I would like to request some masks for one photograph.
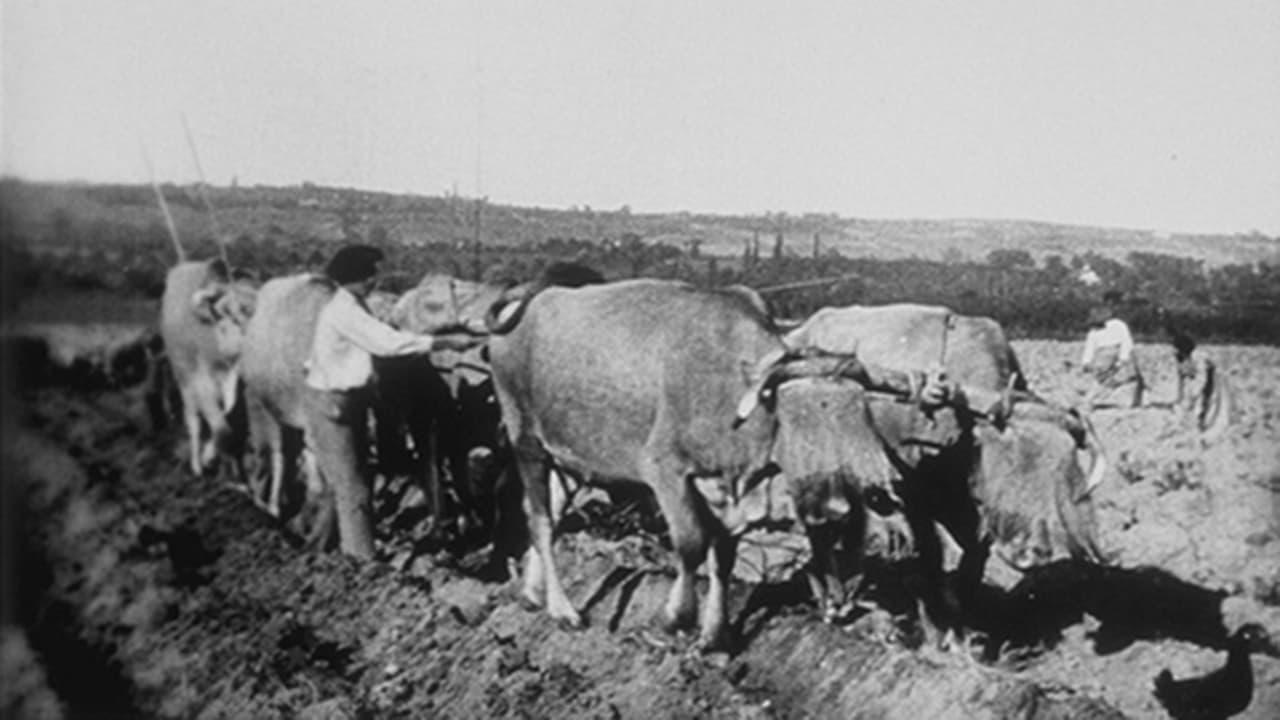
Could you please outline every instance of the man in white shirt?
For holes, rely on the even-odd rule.
[[[320,472],[334,492],[341,550],[347,554],[370,560],[374,554],[370,479],[367,475],[368,437],[368,414],[373,376],[372,356],[395,356],[428,353],[435,350],[465,350],[483,341],[473,334],[421,335],[399,331],[371,316],[363,300],[375,288],[377,280],[377,265],[384,253],[369,245],[354,245],[341,248],[328,263],[324,274],[338,286],[332,298],[318,315],[311,352],[306,368],[306,407],[308,443],[314,453]]]
[[[1138,407],[1142,401],[1144,382],[1133,355],[1134,345],[1129,328],[1125,322],[1116,317],[1111,309],[1107,308],[1105,314],[1094,316],[1103,321],[1094,325],[1087,335],[1081,362],[1082,370],[1092,375],[1097,382],[1097,386],[1087,395],[1086,403],[1087,407],[1095,407],[1119,388],[1132,384],[1133,390],[1129,406]]]

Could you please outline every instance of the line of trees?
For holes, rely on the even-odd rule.
[[[474,239],[413,243],[396,238],[376,216],[346,209],[335,216],[336,233],[300,236],[272,223],[259,234],[242,233],[227,242],[232,263],[253,269],[265,277],[319,268],[341,243],[359,241],[379,245],[389,256],[387,290],[403,291],[429,271],[494,282],[517,282],[533,276],[550,261],[570,259],[590,264],[612,279],[641,276],[683,279],[704,286],[743,284],[764,290],[778,315],[800,319],[822,306],[911,302],[947,305],[961,313],[987,315],[998,319],[1014,337],[1078,337],[1105,290],[1118,291],[1124,299],[1121,309],[1138,335],[1153,338],[1161,332],[1156,310],[1161,307],[1192,333],[1205,340],[1280,344],[1280,266],[1263,263],[1206,267],[1202,261],[1157,253],[1133,252],[1122,262],[1093,253],[1046,257],[1039,264],[1025,249],[997,249],[979,262],[956,257],[946,261],[845,257],[815,241],[812,255],[803,258],[782,251],[778,243],[762,258],[758,237],[737,257],[703,255],[696,240],[680,246],[650,241],[630,231],[611,238],[549,237],[539,242],[499,247],[474,243]],[[174,261],[172,246],[159,220],[142,227],[101,219],[82,224],[64,211],[54,211],[38,237],[25,237],[8,222],[2,227],[5,279],[18,294],[63,288],[113,290],[134,295],[159,296],[166,270]],[[218,251],[212,236],[186,238],[191,257],[213,257]],[[1087,266],[1101,281],[1091,287],[1078,279]],[[840,278],[830,283],[803,284],[821,278]]]

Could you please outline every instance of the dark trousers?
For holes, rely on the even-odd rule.
[[[360,558],[372,559],[374,555],[371,483],[368,474],[368,415],[370,392],[365,389],[346,391],[325,391],[308,388],[305,397],[307,443],[315,456],[320,475],[333,493],[337,515],[341,552]]]

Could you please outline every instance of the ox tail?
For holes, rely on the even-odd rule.
[[[577,288],[591,285],[604,284],[606,280],[603,275],[594,269],[576,262],[556,262],[547,266],[540,274],[537,280],[510,288],[491,306],[485,317],[485,323],[490,333],[500,335],[509,333],[518,325],[528,305],[538,293],[549,287]]]

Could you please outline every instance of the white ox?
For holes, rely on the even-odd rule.
[[[223,451],[230,451],[231,431],[227,418],[236,401],[239,378],[239,361],[244,326],[253,313],[256,289],[251,279],[235,275],[220,261],[183,261],[168,271],[161,307],[160,330],[169,364],[182,397],[184,421],[190,444],[190,469],[197,475],[203,474]]]

